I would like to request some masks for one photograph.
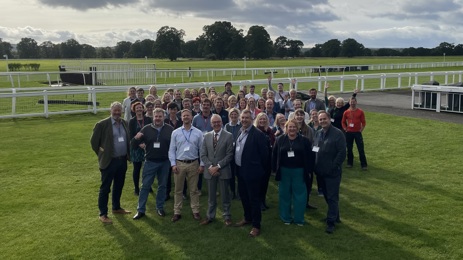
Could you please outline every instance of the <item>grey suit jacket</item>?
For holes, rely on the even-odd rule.
[[[98,157],[99,165],[99,169],[106,169],[109,165],[112,159],[114,149],[113,138],[113,133],[111,121],[111,117],[109,117],[98,122],[94,127],[90,142],[91,142],[92,149]],[[125,120],[121,120],[122,125],[124,128],[126,133],[127,147],[127,158],[129,161],[129,150],[130,152],[129,145],[130,141],[129,137],[129,133],[127,124]]]
[[[230,164],[233,158],[234,152],[233,142],[233,138],[232,134],[222,129],[215,151],[213,145],[214,131],[207,132],[204,137],[204,141],[200,150],[200,157],[204,164],[204,179],[211,179],[212,177],[207,169],[211,166],[215,166],[219,164],[221,168],[219,171],[220,172],[219,179],[230,179],[232,176]]]

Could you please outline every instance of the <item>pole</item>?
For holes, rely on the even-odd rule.
[[[8,59],[8,55],[5,54],[5,55],[2,56],[6,59],[6,71],[9,72]]]

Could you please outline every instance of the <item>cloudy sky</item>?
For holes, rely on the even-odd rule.
[[[230,21],[237,29],[243,29],[245,35],[249,26],[256,25],[264,26],[274,40],[282,35],[288,38],[302,40],[307,48],[331,39],[343,40],[349,38],[353,38],[368,48],[391,47],[436,47],[442,42],[457,44],[463,43],[463,20],[460,16],[463,12],[463,0],[343,0],[0,0],[1,11],[0,28],[0,38],[13,44],[18,43],[23,36],[35,39],[39,43],[49,40],[57,44],[73,37],[81,44],[85,43],[95,46],[113,46],[120,41],[135,41],[149,38],[155,40],[157,30],[166,25],[186,31],[185,41],[192,40],[202,34],[202,27],[218,21]]]

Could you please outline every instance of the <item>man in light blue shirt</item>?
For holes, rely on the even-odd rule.
[[[199,161],[200,155],[200,150],[203,140],[203,133],[198,129],[192,126],[192,111],[185,109],[182,112],[182,116],[183,126],[173,131],[172,134],[169,150],[169,158],[174,176],[175,189],[174,202],[174,214],[171,221],[175,222],[181,219],[181,211],[183,204],[183,198],[182,194],[185,178],[190,192],[190,207],[191,207],[194,219],[201,220],[199,206],[199,192],[197,187],[199,175],[204,169],[203,163]]]

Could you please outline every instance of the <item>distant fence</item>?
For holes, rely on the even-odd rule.
[[[80,86],[76,87],[56,87],[34,88],[0,88],[0,118],[13,118],[37,116],[47,117],[58,114],[93,113],[109,110],[110,103],[116,100],[121,101],[125,98],[128,86]],[[321,91],[326,83],[330,84],[330,93],[350,92],[357,88],[361,91],[378,91],[392,89],[410,88],[411,86],[425,82],[437,80],[442,84],[449,84],[463,81],[463,71],[449,71],[445,72],[426,72],[408,73],[368,74],[310,77],[296,77],[296,89],[302,90],[314,87]],[[212,82],[183,83],[173,84],[156,84],[159,90],[170,88],[190,88],[209,87],[213,86],[217,88],[223,87],[226,81],[216,81]],[[264,88],[269,82],[265,79],[253,80],[231,81],[233,85],[233,91],[237,92],[239,86],[252,84]],[[274,78],[273,85],[276,89],[276,83],[281,82],[285,84],[287,90],[292,78]],[[139,85],[147,90],[149,86]]]
[[[455,84],[456,86],[426,85],[414,85],[412,88],[412,109],[417,109],[432,110],[438,112],[444,112],[463,113],[463,87],[461,83],[459,84]]]
[[[232,81],[265,79],[269,75],[280,78],[285,77],[311,77],[337,75],[354,72],[394,70],[453,67],[463,66],[463,61],[450,62],[414,63],[394,64],[348,65],[312,66],[290,67],[257,68],[195,69],[190,68],[180,69],[158,69],[155,64],[144,63],[140,64],[120,63],[95,63],[88,61],[71,61],[60,64],[67,70],[64,72],[16,72],[0,73],[0,87],[3,79],[3,85],[8,85],[12,88],[19,88],[40,82],[44,86],[50,86],[64,84],[68,83],[78,85],[90,85],[94,86],[99,85],[116,86],[139,85],[182,83],[191,83],[204,81],[208,82],[221,81]],[[66,82],[65,78],[69,78],[68,75],[76,79],[75,82]]]

